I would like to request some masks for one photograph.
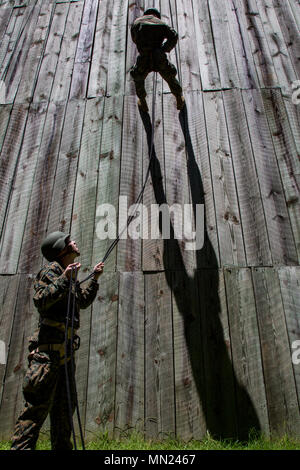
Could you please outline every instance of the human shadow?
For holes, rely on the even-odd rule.
[[[174,236],[174,229],[171,223],[171,238],[164,241],[164,251],[163,258],[166,280],[174,296],[178,310],[182,317],[184,324],[184,332],[193,376],[209,433],[216,438],[236,438],[244,440],[248,438],[250,431],[260,432],[260,424],[252,402],[245,388],[238,382],[233,369],[229,341],[225,339],[222,321],[222,313],[219,294],[219,272],[217,258],[209,238],[206,223],[206,218],[204,215],[204,243],[202,249],[196,251],[196,268],[192,277],[186,270],[178,242]],[[197,164],[189,131],[187,106],[179,114],[179,118],[186,145],[188,177],[194,214],[195,218],[197,204],[205,204],[205,195],[200,171]],[[150,168],[155,198],[158,205],[167,204],[167,200],[163,184],[163,178],[161,168],[153,146]],[[150,156],[152,137],[152,126],[149,114],[140,111],[141,118],[146,132],[149,151]],[[184,387],[190,387],[189,381],[182,377]],[[159,228],[162,234],[161,219]]]

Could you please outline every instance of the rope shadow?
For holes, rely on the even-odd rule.
[[[247,439],[250,434],[261,430],[258,418],[251,400],[245,388],[239,384],[233,369],[230,352],[230,345],[225,340],[220,316],[221,312],[221,307],[219,295],[219,275],[217,258],[209,238],[205,221],[203,249],[196,251],[196,270],[193,278],[187,273],[178,242],[174,236],[174,229],[171,223],[171,236],[169,240],[164,240],[164,252],[163,257],[166,279],[184,322],[184,333],[194,380],[205,418],[207,429],[214,438]],[[184,108],[179,114],[179,119],[186,145],[188,178],[190,186],[193,209],[195,218],[197,204],[205,204],[204,190],[200,171],[196,161],[188,126],[188,115],[186,104]],[[159,161],[153,148],[150,170],[155,198],[158,205],[167,204],[167,200],[163,185],[163,178]],[[149,114],[139,111],[146,133],[148,146],[150,154],[152,138],[152,128]],[[176,272],[172,264],[172,260],[176,260]],[[162,234],[161,219],[159,228]]]

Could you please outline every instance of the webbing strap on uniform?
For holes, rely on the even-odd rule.
[[[149,177],[151,168],[152,160],[154,154],[153,149],[154,151],[154,138],[155,116],[155,107],[157,84],[157,72],[155,72],[153,76],[153,85],[152,108],[152,124],[151,139],[151,143],[149,155],[149,163],[144,183],[141,190],[135,203],[135,208],[132,215],[128,216],[127,222],[125,226],[118,236],[113,242],[108,249],[103,258],[102,261],[104,263],[119,242],[121,236],[128,227],[134,218],[137,211],[138,206],[140,203],[145,190],[147,181]],[[88,280],[93,277],[94,273],[93,271],[92,273],[80,282],[79,285],[80,285]]]

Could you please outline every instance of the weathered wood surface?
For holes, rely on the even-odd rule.
[[[8,346],[8,363],[0,366],[0,437],[10,437],[18,413],[23,405],[21,386],[26,367],[27,338],[38,320],[32,304],[32,278],[44,263],[39,247],[46,234],[57,229],[72,233],[81,249],[82,278],[104,255],[114,238],[99,237],[99,223],[104,219],[102,203],[115,209],[117,230],[124,228],[128,217],[125,208],[119,213],[121,195],[127,197],[126,210],[136,201],[148,170],[154,74],[147,75],[146,84],[150,116],[140,115],[130,70],[138,55],[130,34],[131,23],[149,6],[161,9],[162,19],[179,31],[179,42],[168,58],[176,65],[186,100],[186,109],[179,114],[167,83],[158,75],[155,111],[154,158],[142,201],[148,212],[144,220],[138,212],[126,239],[122,239],[108,258],[95,304],[82,314],[81,334],[82,346],[78,355],[76,374],[83,425],[88,438],[103,430],[118,436],[135,428],[154,439],[171,434],[186,439],[203,437],[207,431],[216,436],[246,436],[251,426],[265,433],[299,435],[300,366],[292,362],[295,342],[299,341],[300,179],[299,43],[300,11],[299,0],[226,0],[226,6],[222,0],[115,0],[1,0],[0,7],[0,337]],[[195,230],[195,205],[204,204],[203,247],[197,251],[186,250],[188,239],[151,240],[151,204],[192,204],[191,229]],[[147,221],[148,239],[140,239]]]

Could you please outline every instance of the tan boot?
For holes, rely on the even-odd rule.
[[[183,95],[178,95],[176,96],[177,104],[177,108],[178,110],[182,110],[184,108],[185,104],[185,97],[184,99]]]
[[[138,100],[138,105],[141,110],[141,111],[146,112],[148,112],[149,111],[148,106],[146,100],[146,98],[141,98],[139,99]]]

